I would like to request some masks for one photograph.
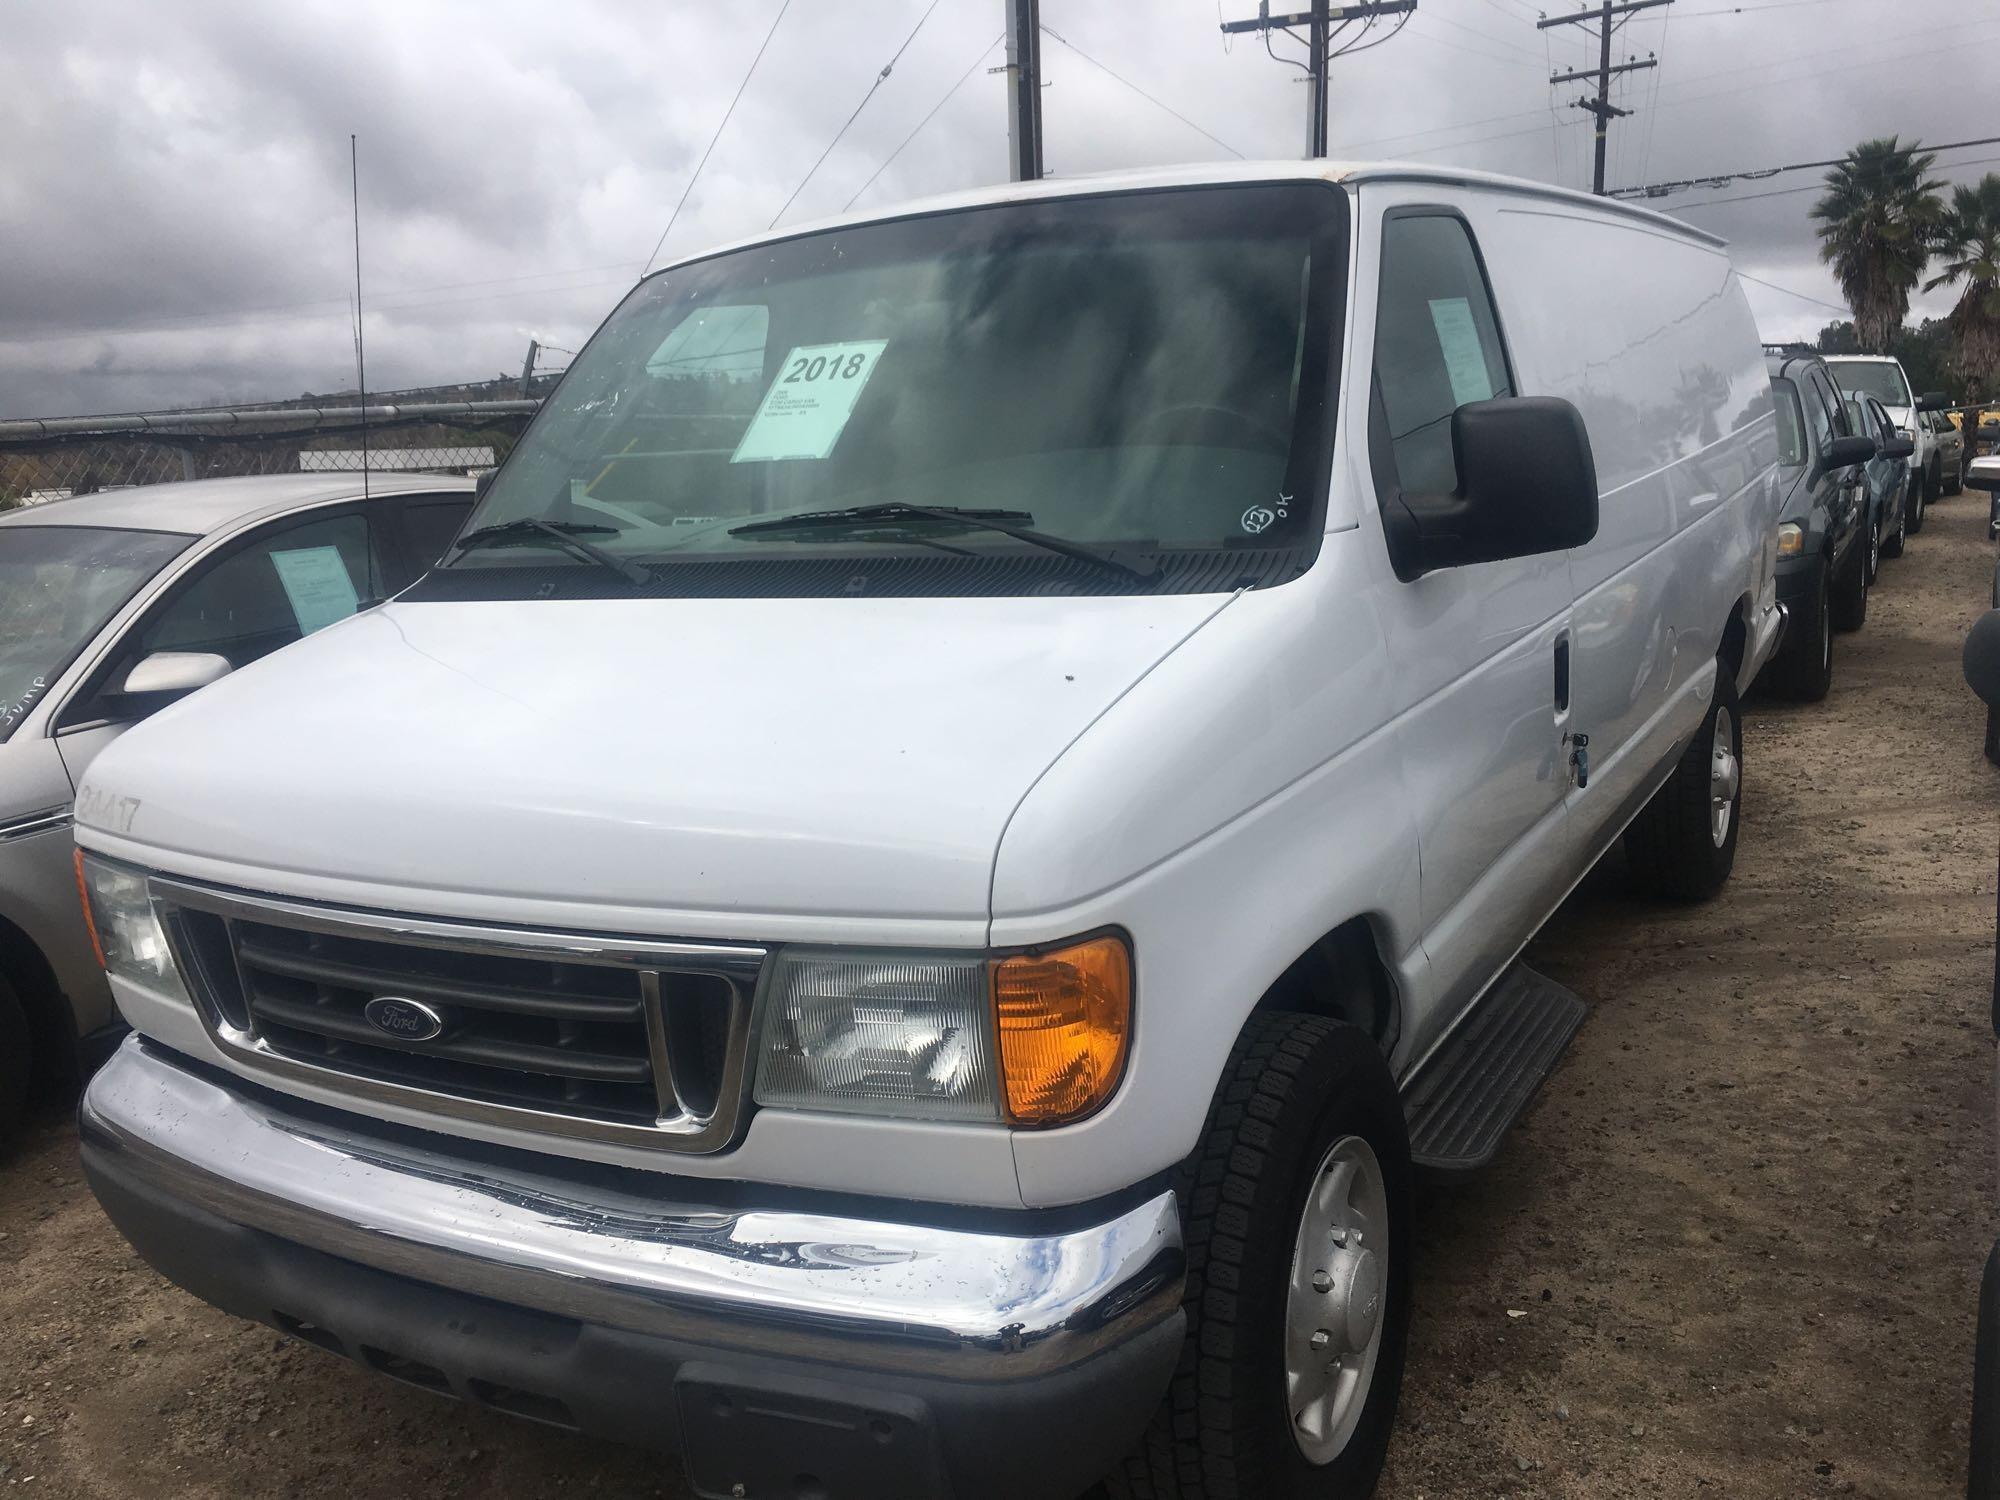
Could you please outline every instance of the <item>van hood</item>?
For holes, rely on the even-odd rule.
[[[1099,714],[1229,601],[1225,595],[1123,598],[694,600],[394,603],[325,630],[156,715],[108,748],[92,765],[78,799],[78,826],[113,836],[104,845],[187,873],[240,868],[242,883],[299,896],[356,885],[649,911],[985,920],[996,848],[1009,816],[1036,779]]]

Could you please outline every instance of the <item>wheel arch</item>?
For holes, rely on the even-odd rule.
[[[1384,957],[1377,922],[1364,915],[1353,917],[1322,934],[1304,951],[1297,955],[1259,999],[1244,1023],[1247,1027],[1255,1017],[1275,1011],[1303,1013],[1352,1024],[1369,1033],[1385,1056],[1391,1053],[1402,1031],[1402,999],[1393,968]]]
[[[26,1011],[32,1037],[37,1070],[46,1073],[52,1068],[64,1074],[73,1069],[76,1056],[76,1025],[73,1012],[47,957],[23,928],[0,913],[0,977],[12,986]]]
[[[1727,668],[1740,689],[1743,685],[1741,679],[1750,637],[1754,606],[1752,596],[1746,592],[1737,599],[1721,632],[1716,656]]]

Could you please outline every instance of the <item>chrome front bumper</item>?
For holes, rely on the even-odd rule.
[[[954,1381],[1011,1381],[1066,1370],[1169,1319],[1178,1320],[1184,1261],[1175,1196],[1166,1191],[1102,1222],[1015,1234],[988,1227],[954,1228],[786,1208],[661,1202],[657,1177],[512,1153],[466,1157],[437,1137],[382,1127],[225,1081],[133,1036],[92,1080],[79,1110],[86,1169],[116,1219],[111,1183],[129,1184],[198,1214],[402,1278],[602,1327],[752,1356]]]

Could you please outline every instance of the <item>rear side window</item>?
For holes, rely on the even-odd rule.
[[[1451,416],[1463,404],[1515,394],[1488,285],[1468,225],[1454,215],[1434,212],[1392,214],[1384,223],[1374,359],[1375,388],[1400,487],[1414,493],[1451,493],[1459,485],[1451,438]]]
[[[1825,381],[1814,381],[1809,376],[1801,395],[1808,423],[1813,435],[1815,447],[1822,452],[1829,446],[1835,434],[1834,424],[1827,397],[1822,392]]]
[[[1841,435],[1853,435],[1848,423],[1842,401],[1824,372],[1816,369],[1809,373],[1809,382],[1824,403],[1831,433]]]
[[[1775,399],[1780,466],[1803,467],[1807,458],[1804,422],[1799,392],[1793,382],[1787,379],[1777,379],[1772,382]]]

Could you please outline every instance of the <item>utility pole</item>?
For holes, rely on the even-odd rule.
[[[1223,33],[1266,32],[1306,26],[1308,51],[1307,158],[1323,158],[1327,155],[1329,108],[1328,67],[1331,57],[1340,55],[1330,50],[1335,24],[1415,13],[1418,0],[1367,0],[1363,3],[1331,4],[1329,0],[1311,0],[1311,11],[1272,17],[1268,0],[1260,0],[1257,19],[1222,23]]]
[[[1008,76],[1009,135],[1010,181],[1034,181],[1044,176],[1042,139],[1039,0],[1006,0],[1006,60],[1004,70]]]
[[[1630,60],[1615,66],[1611,62],[1611,40],[1616,27],[1633,12],[1672,3],[1672,0],[1604,0],[1600,7],[1538,21],[1538,29],[1544,30],[1563,25],[1597,23],[1600,54],[1598,68],[1552,75],[1550,85],[1596,77],[1597,97],[1574,101],[1574,106],[1596,117],[1593,193],[1605,196],[1608,123],[1612,118],[1630,115],[1631,111],[1611,105],[1609,98],[1610,80],[1615,75],[1656,67],[1658,59]]]

